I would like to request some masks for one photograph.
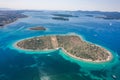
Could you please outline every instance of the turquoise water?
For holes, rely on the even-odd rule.
[[[42,11],[40,12],[25,12],[24,14],[28,15],[29,17],[28,18],[20,19],[15,22],[5,26],[4,28],[0,29],[0,76],[0,80],[115,80],[112,76],[113,75],[117,76],[116,80],[119,80],[120,80],[120,57],[119,59],[120,53],[120,21],[118,20],[106,20],[89,17],[84,16],[88,13],[71,12],[67,11]],[[93,63],[81,61],[79,61],[66,55],[62,50],[58,50],[42,51],[26,51],[18,49],[14,47],[15,42],[19,41],[19,40],[36,36],[51,35],[58,35],[58,34],[62,35],[75,34],[82,36],[83,39],[88,42],[96,44],[102,46],[112,52],[113,56],[113,58],[111,61],[103,63]],[[71,14],[79,16],[80,17],[71,17],[69,21],[66,21],[52,20],[52,15],[50,15],[54,13],[64,13]],[[31,27],[35,26],[43,26],[48,29],[45,31],[31,31],[27,28]]]

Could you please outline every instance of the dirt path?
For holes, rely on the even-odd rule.
[[[51,39],[51,41],[53,48],[58,48],[58,44],[56,36],[52,36]]]

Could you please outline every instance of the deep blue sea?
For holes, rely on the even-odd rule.
[[[3,28],[0,29],[0,80],[120,80],[120,28],[120,20],[106,20],[98,18],[92,17],[86,17],[87,13],[83,13],[71,11],[38,11],[34,12],[30,11],[32,12],[24,12],[24,14],[29,16],[30,17],[19,19],[12,23],[7,25]],[[103,63],[93,63],[81,61],[78,60],[70,57],[65,54],[62,50],[58,50],[42,52],[38,51],[28,51],[20,50],[15,47],[14,46],[15,42],[20,40],[23,39],[31,37],[47,35],[67,35],[69,34],[76,34],[81,36],[85,41],[99,45],[107,49],[112,52],[113,56],[113,58],[111,61]],[[71,19],[68,21],[54,20],[52,18],[54,13],[66,14],[70,14],[80,16],[78,17],[72,17],[68,18]],[[43,26],[48,30],[44,31],[32,31],[28,29],[31,27],[35,27],[37,26]]]

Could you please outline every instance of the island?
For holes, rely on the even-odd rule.
[[[79,17],[74,15],[68,14],[60,14],[56,13],[58,14],[52,14],[54,17],[51,18],[57,20],[69,21],[69,18],[72,17]]]
[[[100,14],[103,14],[105,16],[97,17],[95,18],[100,18],[108,20],[120,20],[120,12],[104,12]]]
[[[74,15],[69,14],[53,14],[51,15],[62,17],[79,17]]]
[[[43,31],[47,30],[46,29],[45,27],[39,26],[37,27],[32,27],[28,29],[32,30]]]
[[[28,17],[26,15],[22,14],[24,11],[19,11],[15,10],[17,11],[13,10],[10,10],[6,11],[0,11],[0,26],[2,29],[4,25],[5,27],[5,25],[13,22],[20,18],[23,18]]]
[[[61,17],[52,17],[52,19],[58,20],[69,21],[69,18]]]
[[[108,12],[94,11],[75,11],[79,13],[83,13],[88,14],[85,16],[89,17],[93,17],[107,20],[120,20],[120,12]],[[99,16],[94,16],[97,15]]]
[[[94,15],[89,14],[87,15],[84,16],[90,17],[94,17]]]
[[[32,51],[41,50],[43,51],[44,50],[59,49],[62,49],[65,53],[67,55],[73,58],[74,58],[85,61],[92,62],[103,62],[110,61],[112,58],[112,54],[107,50],[101,47],[94,44],[89,43],[81,39],[79,36],[75,35],[53,35],[51,36],[45,36],[35,37],[27,39],[22,40],[15,43],[14,46],[18,48],[18,49],[27,50],[34,50]]]

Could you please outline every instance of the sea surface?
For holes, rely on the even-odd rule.
[[[98,18],[92,17],[86,17],[87,13],[83,13],[71,11],[39,11],[41,12],[36,11],[32,12],[24,12],[23,14],[27,15],[30,17],[19,19],[12,23],[7,25],[3,28],[0,29],[0,80],[120,80],[120,20],[106,20]],[[17,49],[14,45],[15,43],[16,42],[22,39],[38,36],[57,35],[69,35],[71,34],[76,34],[82,37],[85,41],[99,45],[105,48],[111,52],[113,56],[113,58],[111,61],[102,63],[93,63],[81,61],[78,60],[66,55],[62,50],[42,51],[26,51]],[[52,18],[54,13],[70,14],[80,16],[78,17],[69,17],[70,21],[53,20]],[[28,29],[31,27],[35,27],[37,26],[43,26],[48,30],[44,31],[32,31]]]

